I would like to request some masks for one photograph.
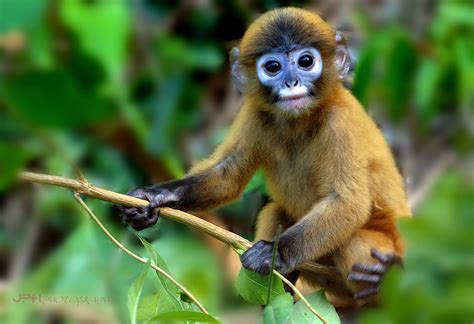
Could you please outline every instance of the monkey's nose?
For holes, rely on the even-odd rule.
[[[290,88],[295,87],[298,85],[299,81],[297,79],[293,81],[285,81],[285,83],[286,87]]]

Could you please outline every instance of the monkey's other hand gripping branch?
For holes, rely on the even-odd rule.
[[[267,275],[271,272],[272,254],[274,243],[262,240],[257,242],[250,248],[241,256],[241,261],[244,268],[251,270],[261,275]],[[275,262],[275,270],[276,270],[283,274],[289,273],[291,269],[289,265],[277,247]]]
[[[123,221],[134,228],[134,229],[139,231],[154,225],[157,221],[159,217],[159,211],[157,207],[169,206],[176,201],[175,196],[170,190],[160,187],[150,187],[146,188],[139,188],[131,190],[127,194],[133,197],[149,201],[149,205],[144,207],[128,207],[120,205],[117,205],[123,216]]]

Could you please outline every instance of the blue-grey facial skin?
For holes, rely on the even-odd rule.
[[[318,50],[312,47],[306,48],[298,48],[288,52],[275,50],[274,52],[266,53],[259,57],[256,62],[257,74],[261,84],[270,90],[273,98],[273,102],[280,110],[291,113],[297,114],[310,108],[315,99],[314,81],[320,78],[323,70],[322,59]],[[308,63],[308,56],[312,62],[310,66],[303,64],[302,59]],[[278,67],[280,69],[275,69],[275,61]]]

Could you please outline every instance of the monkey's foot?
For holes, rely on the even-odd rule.
[[[139,231],[154,225],[157,221],[159,217],[159,211],[155,211],[156,206],[154,196],[149,192],[145,189],[139,188],[129,192],[128,195],[141,199],[149,201],[151,203],[147,206],[141,207],[129,207],[118,205],[117,206],[123,216],[124,223],[129,225],[133,227],[134,229]]]
[[[274,243],[262,240],[261,240],[257,242],[242,255],[240,259],[244,268],[251,270],[261,275],[267,275],[271,272],[272,254]],[[276,270],[284,274],[288,272],[289,269],[278,250],[277,249],[275,260],[275,270]]]
[[[383,277],[390,267],[396,264],[401,264],[401,259],[396,253],[383,253],[375,249],[371,249],[371,255],[380,262],[373,264],[369,264],[355,263],[348,275],[347,280],[370,285],[372,286],[354,294],[354,299],[363,299],[375,295],[379,292],[379,287]]]

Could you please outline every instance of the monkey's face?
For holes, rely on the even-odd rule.
[[[234,48],[231,53],[232,73],[239,88],[253,100],[257,100],[257,105],[273,112],[299,116],[304,112],[317,108],[331,90],[331,86],[340,81],[338,71],[343,71],[335,56],[337,46],[336,31],[315,14],[305,10],[294,8],[284,8],[270,11],[256,19],[246,32],[238,48]]]
[[[311,107],[315,100],[315,83],[321,77],[323,66],[321,55],[319,51],[313,47],[308,47],[296,46],[289,51],[281,50],[275,50],[260,56],[256,61],[257,76],[261,85],[265,88],[272,105],[285,112],[297,114]]]

